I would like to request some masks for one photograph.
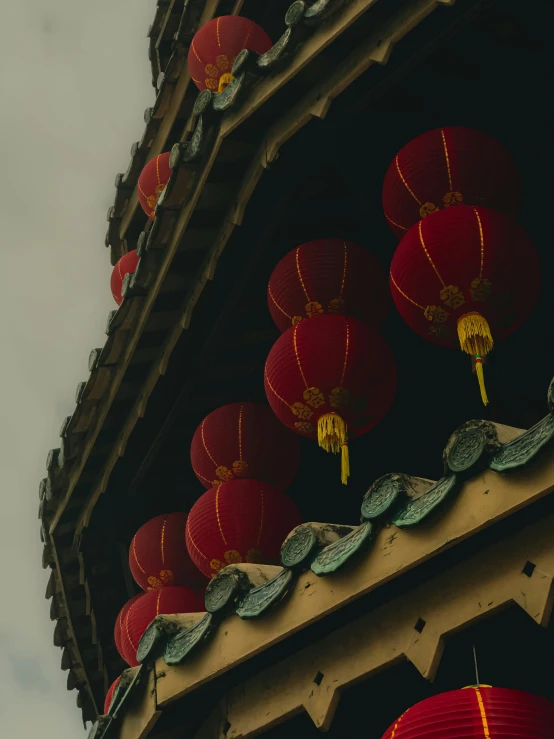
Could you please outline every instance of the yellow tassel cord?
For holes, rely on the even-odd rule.
[[[336,454],[341,453],[341,478],[342,484],[346,485],[350,474],[348,443],[347,426],[344,420],[337,413],[330,413],[321,417],[318,421],[318,444],[326,451]]]
[[[488,399],[484,380],[483,359],[492,349],[494,344],[489,324],[485,318],[475,311],[464,315],[459,318],[457,327],[460,344],[462,350],[474,358],[475,364],[475,369],[480,389],[482,401],[485,406],[488,404]]]
[[[225,90],[228,85],[233,81],[234,77],[231,73],[225,73],[220,76],[218,87],[218,92],[221,93]]]

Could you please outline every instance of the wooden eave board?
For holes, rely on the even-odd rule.
[[[322,85],[325,95],[318,94],[304,103],[300,102],[292,114],[285,114],[284,118],[276,123],[268,133],[263,147],[256,155],[244,179],[240,195],[228,215],[206,261],[199,280],[189,294],[181,313],[160,353],[159,367],[165,367],[181,332],[188,327],[196,302],[207,281],[212,278],[219,257],[235,226],[241,222],[246,205],[268,161],[275,157],[280,146],[314,116],[324,117],[332,98],[346,85],[340,68],[329,82]],[[103,399],[79,459],[77,469],[73,470],[68,480],[64,498],[53,517],[50,529],[54,530],[75,485],[81,468],[92,446],[108,410],[116,395],[121,379],[132,356],[155,299],[170,268],[171,261],[184,234],[225,135],[225,131],[220,131],[191,198],[184,205],[177,220],[173,238],[164,255],[164,259],[157,276],[144,299],[130,301],[141,305],[139,314],[134,313],[134,321],[128,332],[110,387]],[[383,49],[391,45],[441,3],[436,0],[420,0],[405,7],[388,29],[391,40],[388,44],[374,38],[361,52],[357,49],[358,64],[352,68],[353,60],[347,59],[343,67],[349,70],[349,83],[374,62],[383,63]],[[140,398],[126,422],[119,448],[123,448],[160,374],[155,364],[152,371],[141,391]],[[360,14],[371,7],[371,0],[359,1],[356,5]],[[100,493],[105,489],[110,472],[107,468],[100,485]],[[344,29],[352,23],[350,11],[343,21]],[[80,527],[87,524],[88,514],[81,520]],[[117,456],[111,455],[112,467]],[[97,498],[98,492],[91,497]]]
[[[554,515],[521,530],[516,536],[491,547],[379,607],[259,674],[231,691],[226,698],[228,729],[227,739],[248,739],[302,710],[307,711],[318,729],[329,729],[344,689],[407,658],[427,681],[435,678],[448,636],[515,603],[542,627],[548,625],[552,612],[554,565],[554,542],[551,534],[554,524]],[[531,578],[523,571],[525,563],[530,561],[536,566]],[[313,681],[317,672],[324,677],[317,686]],[[420,633],[414,627],[419,623],[424,624]]]
[[[462,541],[554,491],[554,455],[550,456],[519,475],[501,475],[489,470],[467,482],[454,502],[437,523],[429,521],[414,529],[398,530],[394,527],[383,529],[370,549],[354,567],[320,579],[310,572],[300,575],[292,592],[283,605],[253,621],[245,621],[234,615],[228,617],[208,643],[192,653],[183,665],[169,668],[161,659],[155,665],[158,672],[165,672],[164,682],[158,685],[158,703],[163,706],[192,691],[221,674],[384,584]]]

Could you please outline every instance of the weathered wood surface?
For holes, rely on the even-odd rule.
[[[103,429],[108,411],[117,398],[135,397],[136,401],[122,431],[111,448],[107,461],[97,485],[91,480],[92,493],[86,497],[87,503],[86,511],[79,519],[75,536],[77,543],[83,527],[88,522],[93,505],[106,486],[114,464],[124,451],[128,439],[137,420],[143,415],[150,393],[167,366],[172,350],[182,330],[188,327],[194,307],[207,281],[212,278],[220,255],[235,225],[240,224],[245,208],[261,174],[283,143],[300,127],[295,123],[291,128],[289,119],[285,116],[272,130],[274,138],[270,140],[268,149],[265,141],[252,161],[251,168],[244,179],[237,205],[230,210],[210,250],[200,282],[191,288],[180,311],[156,315],[150,313],[157,292],[162,290],[177,243],[186,243],[185,234],[190,216],[198,204],[200,194],[219,151],[223,151],[224,136],[220,133],[205,159],[192,197],[171,214],[172,228],[165,224],[164,251],[168,253],[154,280],[148,282],[149,296],[128,300],[110,318],[106,345],[96,358],[92,373],[102,372],[105,379],[93,377],[83,390],[82,403],[72,418],[73,429],[78,435],[75,446],[67,445],[71,452],[62,454],[63,484],[56,488],[55,505],[47,527],[54,532],[64,510],[80,508],[90,482],[82,477],[84,464],[95,447],[97,434]],[[179,85],[184,79],[184,75],[177,76],[178,66],[172,66],[160,82],[160,96],[148,114],[148,123],[142,140],[133,146],[131,165],[127,173],[117,178],[117,200],[110,214],[110,233],[116,232],[121,248],[125,248],[125,217],[131,223],[130,209],[136,208],[136,193],[130,197],[133,182],[148,156],[153,156],[157,146],[163,147],[162,140],[173,112]],[[151,373],[142,388],[125,388],[120,384],[127,367],[135,361],[135,349],[142,332],[168,329],[171,333],[159,354],[146,352],[147,361],[154,361]],[[314,108],[311,101],[300,125],[311,119]],[[160,224],[171,215],[161,207]],[[101,391],[102,384],[109,375],[110,379],[106,392]],[[215,2],[207,2],[205,12],[209,13]],[[71,502],[72,492],[77,489],[79,498]],[[106,374],[105,367],[111,367],[114,373]],[[99,397],[87,396],[88,391]],[[238,1],[234,10],[241,8]],[[398,36],[398,27],[392,31]],[[173,65],[181,58],[175,57]]]
[[[255,88],[239,110],[228,113],[222,127],[222,133],[224,137],[230,133],[296,75],[319,53],[357,20],[375,4],[376,0],[356,0],[350,3],[327,24],[315,30],[313,34],[299,49],[288,65],[279,73],[264,80]]]
[[[362,617],[279,663],[259,673],[252,679],[230,691],[223,706],[215,710],[226,714],[227,739],[247,739],[303,710],[307,711],[317,728],[328,731],[337,708],[342,690],[359,680],[368,678],[402,660],[409,660],[425,679],[434,680],[449,635],[513,603],[525,610],[538,624],[545,626],[550,622],[554,592],[554,541],[551,536],[554,516],[550,517],[524,529],[513,537],[478,554]],[[526,562],[532,562],[536,567],[531,577],[523,572]],[[223,734],[215,734],[212,739],[223,739]],[[313,681],[317,674],[322,676],[318,683]]]
[[[172,90],[172,94],[165,110],[163,119],[149,149],[148,160],[163,152],[170,132],[181,106],[188,88],[193,85],[188,70],[184,64],[185,58],[183,54],[183,67],[178,79]],[[138,205],[138,197],[136,187],[129,200],[119,228],[119,236],[123,239]],[[198,28],[216,15],[218,0],[206,0],[199,21]]]
[[[298,579],[285,605],[265,614],[263,618],[253,624],[231,615],[223,628],[218,629],[204,647],[178,668],[167,668],[164,680],[158,682],[158,697],[160,705],[169,703],[236,665],[262,651],[385,583],[548,494],[554,490],[554,457],[550,454],[529,468],[525,477],[501,475],[489,470],[464,484],[459,494],[437,522],[429,521],[414,529],[384,528],[377,536],[370,551],[352,567],[336,576],[321,579],[309,571]],[[163,660],[157,665],[160,672],[164,671]]]
[[[108,391],[96,413],[90,429],[80,451],[79,462],[69,477],[64,496],[53,518],[52,527],[56,525],[76,483],[81,470],[109,408],[114,399],[122,377],[131,358],[141,332],[145,325],[155,295],[160,288],[175,250],[175,243],[179,242],[184,233],[191,214],[198,200],[211,167],[217,156],[224,135],[221,131],[205,163],[194,194],[186,203],[176,223],[174,238],[166,250],[167,256],[156,279],[150,287],[149,293],[143,301],[129,301],[141,314],[133,316],[132,324],[134,328],[126,339],[115,342],[120,346],[118,357],[119,363]],[[169,356],[181,331],[188,326],[194,306],[207,281],[213,274],[217,261],[232,230],[241,220],[247,202],[263,169],[276,154],[279,146],[302,125],[309,120],[314,112],[310,103],[307,107],[303,101],[307,116],[303,114],[290,126],[288,113],[284,118],[286,128],[283,132],[283,121],[275,125],[273,139],[265,142],[243,182],[242,194],[237,198],[238,205],[228,218],[212,249],[204,275],[190,292],[182,316],[163,349],[163,355]],[[388,30],[392,37],[399,38],[415,24],[423,12],[430,12],[436,3],[430,1],[419,3],[408,20],[403,16],[396,24],[392,23]],[[144,408],[146,400],[160,375],[155,372],[148,379],[141,395],[140,409]],[[132,427],[140,415],[134,408],[128,422]],[[110,324],[110,334],[114,331],[116,325],[113,320]],[[94,492],[91,497],[93,501],[97,499],[98,493]],[[167,360],[163,359],[160,366],[166,366]],[[107,466],[114,465],[111,456]],[[89,520],[87,512],[83,520]],[[117,446],[124,447],[123,441]],[[169,114],[164,117],[165,122]]]
[[[58,599],[58,606],[56,626],[54,632],[54,644],[58,646],[65,646],[69,643],[73,657],[69,673],[76,686],[80,685],[86,694],[86,701],[81,697],[84,709],[89,707],[98,714],[100,709],[96,703],[95,696],[90,684],[90,676],[85,669],[84,664],[79,648],[79,641],[72,615],[68,605],[68,601],[65,588],[59,556],[53,539],[48,537],[48,546],[51,559],[50,563],[55,579],[55,584],[47,592],[54,591]]]
[[[118,739],[145,739],[154,727],[161,714],[157,709],[156,702],[156,683],[154,670],[150,670],[145,684],[141,690],[141,699],[133,701],[125,712]]]

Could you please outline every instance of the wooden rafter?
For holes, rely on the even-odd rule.
[[[188,68],[184,63],[183,55],[183,66],[161,124],[150,147],[149,159],[163,152],[170,132],[175,122],[191,80]],[[138,192],[136,187],[127,204],[125,212],[122,217],[119,230],[120,238],[124,240],[126,232],[138,206]],[[199,24],[202,25],[215,16],[219,0],[206,0]]]
[[[341,64],[334,75],[325,83],[274,124],[263,141],[247,172],[233,206],[228,214],[210,251],[200,278],[189,294],[176,323],[170,332],[160,356],[146,380],[141,392],[126,421],[115,446],[106,463],[101,479],[90,496],[76,528],[76,538],[87,524],[98,496],[106,489],[111,470],[124,449],[138,418],[142,417],[149,397],[159,377],[164,374],[171,354],[182,331],[188,328],[196,303],[208,280],[212,279],[220,256],[235,226],[241,223],[245,208],[263,171],[276,156],[280,147],[313,117],[324,117],[333,99],[373,63],[386,63],[394,44],[437,7],[441,5],[451,5],[454,0],[419,0],[404,8],[391,20]],[[164,254],[164,259],[154,282],[143,303],[141,314],[136,321],[120,364],[116,367],[110,391],[98,414],[93,429],[99,430],[139,339],[144,324],[197,203],[224,138],[237,126],[229,126],[223,123],[194,189],[180,212],[171,242]],[[73,474],[64,501],[69,499],[78,475]],[[368,10],[372,0],[359,0],[354,6]],[[343,30],[352,23],[351,8],[345,17]],[[53,530],[63,510],[62,504],[54,517],[51,530]],[[83,451],[82,460],[86,456],[90,440]],[[321,39],[322,49],[326,45]]]

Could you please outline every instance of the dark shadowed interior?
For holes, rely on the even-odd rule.
[[[491,352],[486,368],[490,405],[484,409],[467,355],[423,341],[405,325],[392,306],[382,333],[394,353],[398,369],[398,390],[392,409],[376,428],[350,444],[352,478],[347,488],[341,486],[339,458],[324,453],[315,443],[302,439],[301,470],[287,492],[299,507],[303,520],[351,524],[359,522],[361,497],[371,483],[387,472],[402,472],[436,480],[442,475],[442,450],[450,433],[467,420],[478,418],[527,429],[546,414],[546,389],[553,373],[552,296],[554,285],[551,212],[553,199],[554,150],[552,146],[552,56],[548,49],[554,10],[547,0],[535,0],[532,12],[518,1],[475,2],[460,0],[453,9],[439,9],[402,40],[385,66],[373,66],[335,101],[324,121],[314,120],[285,145],[262,178],[248,206],[242,226],[234,232],[179,344],[110,480],[109,487],[96,506],[83,539],[83,550],[109,552],[112,579],[120,578],[119,597],[102,595],[102,572],[88,574],[101,642],[110,643],[114,617],[135,588],[125,566],[127,547],[136,529],[154,514],[189,509],[204,490],[191,471],[189,452],[192,433],[206,415],[222,404],[238,401],[265,402],[263,370],[268,351],[279,335],[267,309],[266,288],[273,267],[286,252],[306,240],[333,236],[357,241],[378,256],[386,273],[397,242],[380,208],[383,173],[399,148],[424,130],[458,124],[481,129],[501,141],[512,154],[522,175],[524,191],[519,221],[533,239],[540,256],[543,282],[540,299],[529,323]],[[397,695],[408,694],[414,702],[434,692],[474,682],[472,644],[479,646],[483,682],[545,692],[546,670],[538,673],[536,653],[545,653],[552,669],[552,635],[536,626],[523,612],[515,609],[450,639],[436,684],[429,686],[410,664],[401,664],[378,678],[346,692],[329,737],[359,736],[354,727],[368,726],[366,737],[377,738],[402,709]],[[320,736],[306,715],[265,736]],[[327,54],[326,65],[344,57],[344,47],[357,41],[346,33]],[[241,134],[246,142],[252,127],[269,124],[253,115]],[[114,678],[122,668],[114,648],[109,666]],[[526,634],[525,649],[509,636],[517,631]]]

